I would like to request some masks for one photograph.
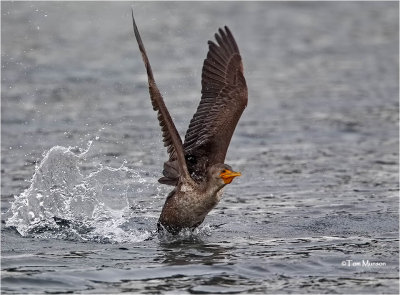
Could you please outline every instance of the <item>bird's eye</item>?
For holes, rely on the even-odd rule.
[[[222,173],[226,173],[226,172],[225,168],[223,171],[222,169]]]

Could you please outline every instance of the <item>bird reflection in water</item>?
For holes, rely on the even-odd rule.
[[[163,263],[170,265],[189,265],[195,263],[206,265],[211,265],[223,263],[230,259],[231,254],[234,250],[234,248],[230,246],[224,247],[219,244],[208,243],[200,239],[202,238],[191,237],[193,238],[182,240],[178,240],[171,242],[160,242],[160,249],[163,253],[163,255],[156,258],[155,261],[160,261]]]

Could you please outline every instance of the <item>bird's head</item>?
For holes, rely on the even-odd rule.
[[[227,185],[225,184],[230,184],[235,177],[240,176],[241,176],[241,172],[235,172],[229,165],[225,164],[214,164],[209,170],[209,180],[216,182],[222,186]]]

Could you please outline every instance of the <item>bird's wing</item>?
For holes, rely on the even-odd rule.
[[[181,177],[190,178],[185,159],[181,140],[176,128],[166,107],[162,96],[158,88],[154,79],[150,63],[133,16],[133,10],[132,13],[133,26],[135,35],[147,72],[150,96],[153,108],[158,114],[158,119],[162,132],[164,146],[166,147],[169,154],[169,161],[174,163],[174,177]]]
[[[204,61],[202,72],[202,95],[200,103],[191,121],[185,137],[184,148],[185,155],[189,172],[195,180],[200,180],[205,177],[207,168],[217,163],[223,163],[225,158],[228,147],[235,128],[239,119],[247,104],[248,95],[246,82],[244,76],[242,62],[238,47],[230,30],[225,25],[225,30],[221,29],[215,35],[216,43],[209,41],[209,49],[207,57]]]

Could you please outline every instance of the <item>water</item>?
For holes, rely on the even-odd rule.
[[[144,68],[132,34],[129,3],[39,2],[2,2],[2,282],[2,293],[192,293],[196,294],[269,293],[398,293],[398,110],[398,3],[357,2],[303,3],[203,3],[199,2],[135,3],[135,15],[159,85],[179,131],[183,135],[199,100],[201,67],[207,50],[206,42],[220,26],[229,25],[237,40],[242,54],[249,88],[249,102],[233,138],[226,161],[243,175],[226,188],[224,198],[195,233],[184,233],[178,237],[159,237],[155,232],[157,219],[169,188],[157,183],[166,154],[162,146],[159,128],[148,95]]]

